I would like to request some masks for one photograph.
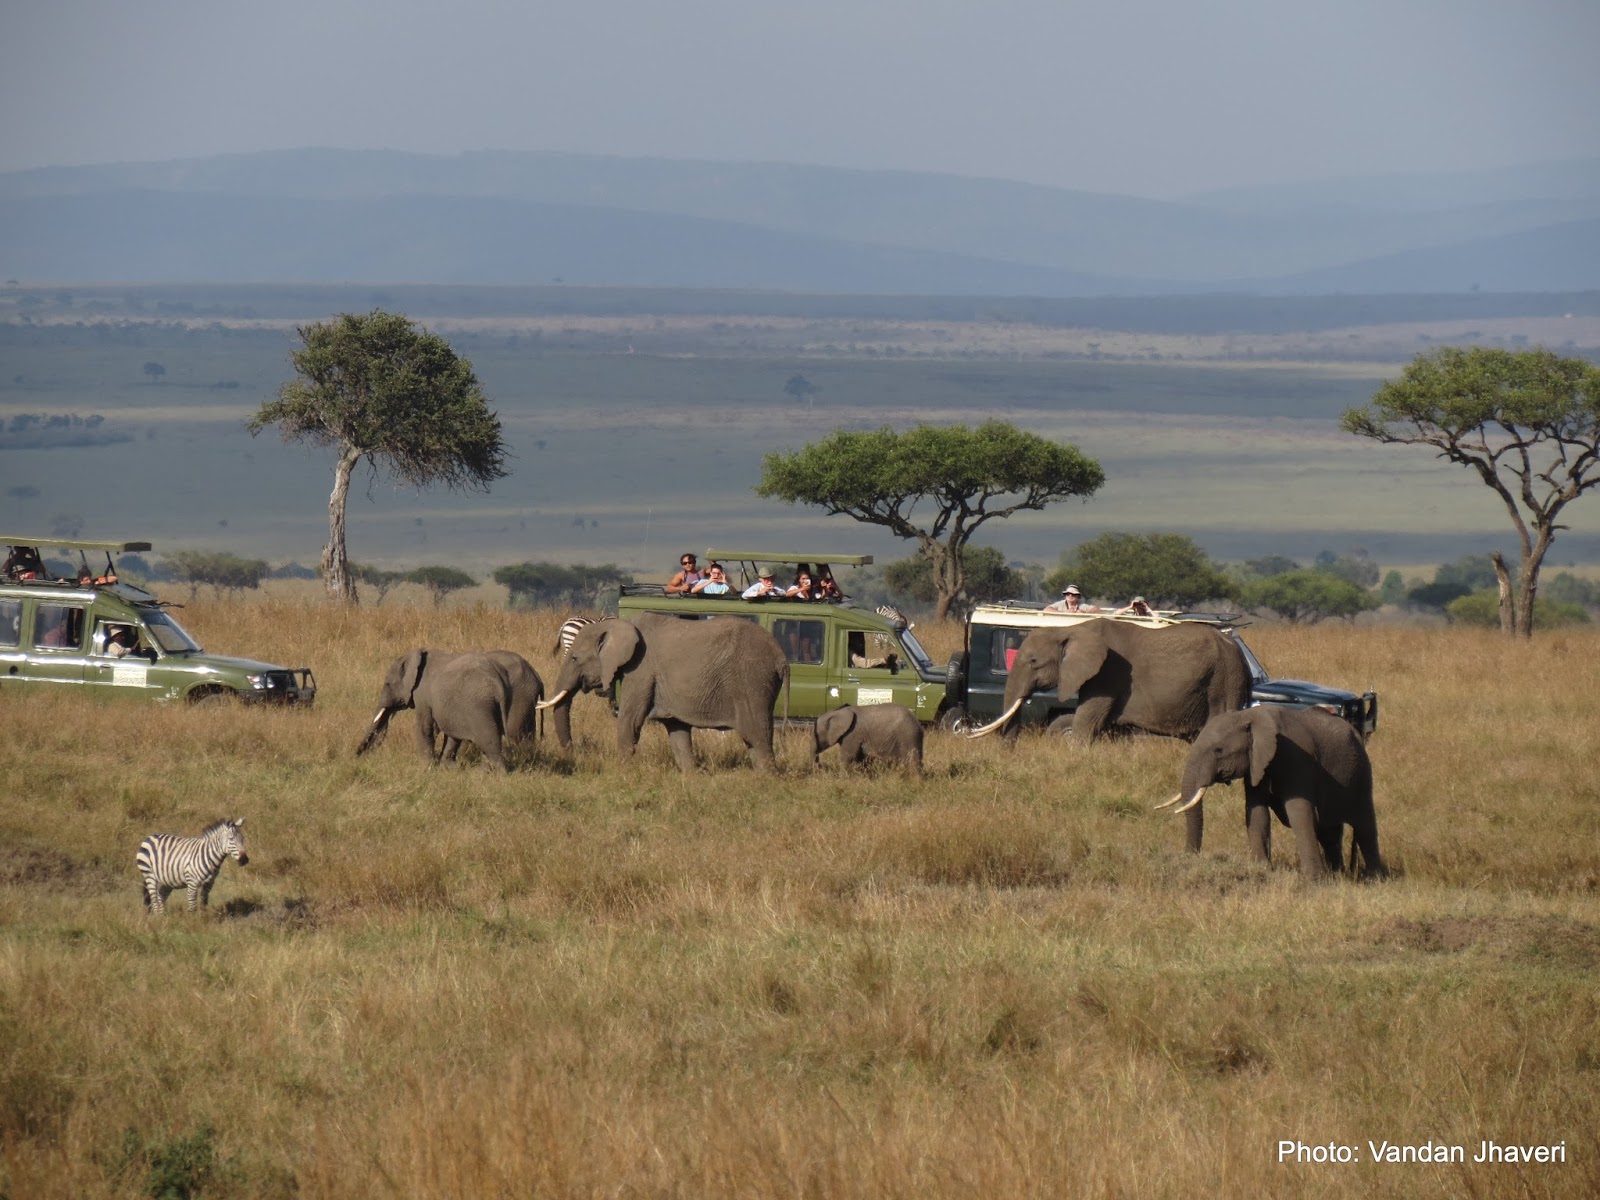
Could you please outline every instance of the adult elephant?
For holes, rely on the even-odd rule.
[[[1311,879],[1342,870],[1341,836],[1344,825],[1352,826],[1351,869],[1359,849],[1366,875],[1387,875],[1378,847],[1370,761],[1362,738],[1347,721],[1320,710],[1264,706],[1218,715],[1209,720],[1194,742],[1185,765],[1180,793],[1157,807],[1166,808],[1187,800],[1176,812],[1198,812],[1208,786],[1245,779],[1246,825],[1253,858],[1269,862],[1272,815],[1294,831],[1302,873]],[[1191,837],[1187,849],[1198,853],[1201,840]]]
[[[378,713],[356,751],[358,756],[382,742],[393,714],[404,709],[416,709],[416,742],[419,752],[433,762],[453,758],[462,741],[474,744],[490,765],[504,769],[504,741],[532,732],[543,685],[527,661],[510,651],[460,653],[419,648],[393,661],[380,689]]]
[[[1077,695],[1077,707],[1070,726],[1074,735],[1093,741],[1112,728],[1130,729],[1192,740],[1213,715],[1242,709],[1250,700],[1252,673],[1237,643],[1206,624],[1182,622],[1156,627],[1104,618],[1072,624],[1033,628],[1018,648],[1008,676],[1001,717],[973,731],[975,737],[1007,729],[1026,699],[1036,691],[1055,688],[1062,703]],[[1188,812],[1190,840],[1197,846],[1203,834],[1203,808]]]
[[[544,695],[544,686],[537,672],[527,660],[515,652],[506,649],[480,652],[467,652],[462,656],[481,655],[496,663],[504,670],[511,688],[511,699],[507,711],[504,737],[510,740],[519,740],[530,737],[538,739],[539,705]],[[460,739],[447,738],[442,745],[442,757],[444,761],[454,761],[460,744]]]
[[[625,757],[633,753],[646,720],[665,725],[676,764],[685,772],[695,769],[690,730],[698,728],[733,730],[745,742],[757,767],[775,768],[773,749],[774,704],[788,680],[788,663],[778,641],[756,623],[732,616],[698,620],[666,615],[641,614],[636,620],[602,620],[585,626],[575,635],[551,695],[539,708],[554,708],[557,736],[563,746],[570,745],[570,705],[577,691],[606,693],[620,680],[617,728],[618,752]]]

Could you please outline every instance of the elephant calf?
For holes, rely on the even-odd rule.
[[[1352,827],[1351,869],[1359,847],[1367,875],[1382,876],[1387,873],[1379,852],[1370,761],[1361,737],[1345,720],[1320,710],[1260,706],[1216,715],[1203,726],[1188,755],[1179,794],[1157,808],[1185,803],[1175,811],[1190,813],[1188,850],[1199,852],[1203,825],[1197,819],[1204,794],[1211,784],[1246,780],[1246,824],[1253,858],[1270,861],[1271,817],[1294,830],[1303,875],[1311,879],[1344,869],[1340,841],[1344,824]]]
[[[825,713],[815,722],[813,760],[814,767],[822,752],[835,745],[839,745],[842,760],[849,765],[859,765],[871,761],[898,762],[920,772],[923,764],[923,727],[911,710],[894,702],[860,706],[845,706]]]
[[[503,742],[531,733],[543,683],[522,657],[507,651],[456,653],[419,648],[396,660],[389,668],[380,692],[378,712],[355,753],[360,755],[382,742],[393,713],[409,708],[417,711],[416,740],[419,752],[430,761],[453,761],[462,741],[474,744],[490,767],[505,769]]]

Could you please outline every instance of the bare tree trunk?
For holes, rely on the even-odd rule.
[[[336,465],[334,486],[329,499],[329,539],[320,560],[327,594],[340,602],[353,605],[359,602],[354,579],[349,569],[345,537],[346,507],[349,486],[354,467],[361,457],[361,452],[345,448]]]
[[[1520,624],[1513,600],[1513,591],[1509,572],[1501,552],[1497,550],[1492,553],[1491,558],[1498,584],[1498,602],[1500,627],[1503,634],[1511,636],[1518,632]]]

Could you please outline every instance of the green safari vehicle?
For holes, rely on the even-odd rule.
[[[618,603],[618,616],[627,620],[641,613],[665,614],[692,621],[728,617],[753,621],[772,634],[783,648],[791,668],[787,717],[807,721],[840,706],[893,702],[911,709],[925,725],[937,721],[945,706],[945,671],[936,667],[901,614],[862,608],[845,597],[827,602],[776,598],[742,599],[741,593],[758,578],[760,562],[776,568],[816,567],[819,573],[834,566],[858,566],[872,563],[871,555],[805,554],[707,550],[706,559],[739,571],[728,570],[731,591],[724,596],[667,594],[661,585],[630,585],[623,588]],[[781,694],[774,709],[779,717],[785,716],[785,698]]]
[[[118,580],[113,553],[149,551],[149,542],[112,542],[0,536],[9,554],[0,570],[0,690],[22,692],[70,686],[87,694],[136,697],[149,700],[199,702],[235,699],[253,703],[312,705],[317,691],[310,667],[288,668],[258,661],[207,654],[167,611],[170,606],[138,586]],[[41,544],[78,551],[82,567],[72,578],[58,578],[47,570],[37,551]],[[88,567],[87,552],[105,552],[106,567],[97,573]]]

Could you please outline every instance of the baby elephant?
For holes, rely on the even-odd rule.
[[[1355,869],[1355,850],[1359,848],[1367,875],[1386,875],[1378,846],[1370,762],[1361,736],[1345,721],[1322,710],[1262,706],[1214,715],[1201,730],[1188,755],[1179,794],[1157,808],[1183,803],[1177,812],[1196,811],[1209,785],[1245,779],[1246,825],[1253,858],[1269,861],[1272,816],[1294,831],[1302,874],[1311,879],[1344,869],[1340,841],[1344,824],[1352,826],[1351,870]],[[1191,819],[1188,849],[1199,851],[1202,825]]]
[[[847,764],[857,765],[872,761],[889,761],[909,765],[920,773],[923,762],[923,729],[915,714],[904,706],[893,703],[880,703],[861,707],[847,706],[822,714],[815,722],[813,761],[814,767],[822,752],[835,745],[840,746],[842,759]]]

